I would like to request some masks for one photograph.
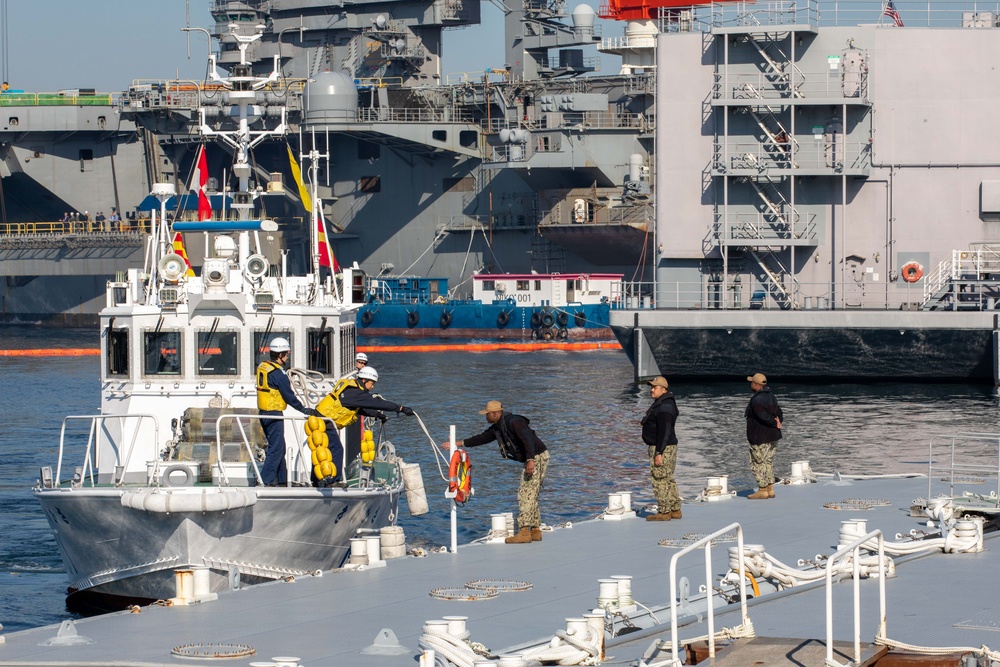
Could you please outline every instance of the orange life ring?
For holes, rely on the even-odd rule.
[[[465,449],[459,448],[452,454],[449,471],[449,493],[455,493],[454,501],[459,504],[463,504],[469,500],[473,493],[471,485],[471,462]]]
[[[904,281],[911,283],[919,281],[924,276],[924,269],[921,264],[915,261],[910,261],[903,265],[901,272]]]

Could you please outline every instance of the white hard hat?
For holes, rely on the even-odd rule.
[[[271,340],[269,348],[271,352],[286,352],[290,350],[290,346],[289,341],[285,338],[281,337],[277,337]]]
[[[367,366],[359,370],[357,376],[360,379],[370,380],[376,382],[378,381],[378,372],[372,367]]]
[[[355,359],[357,361],[363,361],[367,363],[368,359],[367,355],[364,353],[357,353]]]

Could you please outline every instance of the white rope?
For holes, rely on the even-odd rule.
[[[289,368],[286,373],[293,391],[306,407],[313,408],[325,396],[327,392],[318,388],[324,387],[325,379],[321,373],[299,368]]]
[[[447,232],[443,229],[436,234],[431,243],[420,256],[419,256],[412,262],[410,266],[400,273],[400,275],[406,275],[427,252],[431,250],[440,238],[442,238]]]
[[[430,434],[424,423],[418,414],[414,413],[418,423],[430,443],[431,449],[434,454],[440,476],[443,481],[448,482],[449,478],[443,471],[442,462],[446,467],[450,467],[450,462],[447,457],[443,454]]]
[[[437,627],[426,623],[423,627],[423,632],[417,644],[424,650],[431,649],[458,667],[473,667],[475,661],[480,657],[467,640],[468,632],[464,633],[464,638],[457,637],[448,633],[446,627]]]
[[[909,644],[886,638],[875,637],[875,643],[883,645],[891,649],[896,649],[932,655],[940,655],[954,653],[973,653],[980,657],[988,658],[993,663],[1000,662],[1000,651],[995,651],[984,645],[978,648],[966,647],[928,647]]]
[[[727,627],[722,628],[714,634],[715,640],[751,639],[756,637],[755,630],[751,619],[747,618],[746,623],[731,628]],[[707,634],[701,636],[677,640],[680,646],[702,641],[708,641],[711,636]],[[657,647],[661,650],[667,651],[672,650],[673,644],[671,640],[665,639],[658,642]]]
[[[554,662],[560,665],[594,665],[599,664],[600,647],[603,636],[592,628],[588,627],[584,636],[573,635],[562,630],[556,632],[554,637],[546,645],[525,651],[521,654],[525,660],[546,663]]]

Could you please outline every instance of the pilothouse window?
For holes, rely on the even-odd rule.
[[[269,351],[270,341],[279,337],[286,339],[290,344],[290,352],[289,359],[294,359],[294,341],[290,332],[284,331],[274,331],[267,333],[263,331],[254,332],[254,344],[253,353],[255,366],[266,360],[270,359]]]
[[[129,371],[128,364],[128,337],[129,331],[125,329],[114,330],[110,329],[108,331],[106,344],[107,364],[106,368],[108,376],[127,376]]]
[[[332,352],[334,348],[333,344],[332,331],[328,329],[319,330],[311,329],[308,333],[308,342],[309,350],[307,362],[307,369],[327,375],[334,375]]]
[[[144,332],[144,375],[181,375],[182,343],[182,337],[180,332],[172,331]]]
[[[198,370],[198,375],[239,375],[239,338],[237,332],[198,332],[198,357],[199,361]]]

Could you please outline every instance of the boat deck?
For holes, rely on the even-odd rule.
[[[641,609],[629,617],[641,629],[607,640],[606,653],[616,664],[636,664],[657,639],[670,639],[669,562],[676,549],[659,545],[664,538],[679,540],[693,533],[705,535],[739,521],[747,543],[763,544],[769,554],[787,564],[836,551],[841,521],[866,518],[868,530],[880,529],[891,542],[896,534],[926,527],[926,520],[909,516],[912,500],[927,495],[927,479],[832,480],[801,486],[779,486],[774,501],[751,501],[741,496],[718,502],[686,502],[682,521],[648,522],[640,519],[586,521],[545,533],[543,542],[526,545],[480,544],[460,546],[457,554],[437,553],[388,561],[387,566],[355,571],[338,571],[221,594],[216,601],[188,606],[146,607],[139,613],[118,613],[76,621],[76,631],[94,643],[74,646],[39,646],[57,633],[56,625],[10,634],[0,648],[0,665],[33,662],[122,660],[176,664],[171,648],[194,644],[250,644],[256,655],[224,662],[243,665],[279,656],[296,656],[302,665],[414,666],[424,621],[465,615],[472,640],[499,654],[546,641],[572,617],[579,617],[597,607],[598,579],[631,574],[633,599],[654,611],[655,622]],[[1000,597],[983,592],[1000,566],[998,543],[988,535],[983,553],[896,557],[896,576],[887,580],[887,625],[889,639],[924,646],[1000,647]],[[755,650],[755,658],[734,662],[736,647],[720,651],[714,664],[823,664],[794,648],[823,647],[825,636],[824,588],[821,584],[802,586],[750,600],[749,613],[758,637],[814,640],[782,643],[759,639],[739,650]],[[705,634],[704,605],[697,609],[697,589],[705,580],[704,554],[699,551],[681,558],[677,573],[691,580],[691,606],[678,611],[681,640]],[[436,588],[459,588],[477,578],[528,581],[533,588],[478,601],[440,600],[429,595]],[[853,655],[852,584],[846,581],[834,585],[834,637],[842,663]],[[877,629],[878,591],[876,580],[861,581],[861,644],[871,643]],[[391,630],[406,650],[394,656],[363,653],[384,627]],[[728,567],[727,550],[734,542],[721,542],[711,550],[714,584]],[[830,510],[822,505],[857,498],[889,501],[867,510]],[[716,610],[715,630],[740,624],[739,603]],[[968,487],[973,492],[989,494],[988,484]],[[670,659],[662,650],[653,660]]]

